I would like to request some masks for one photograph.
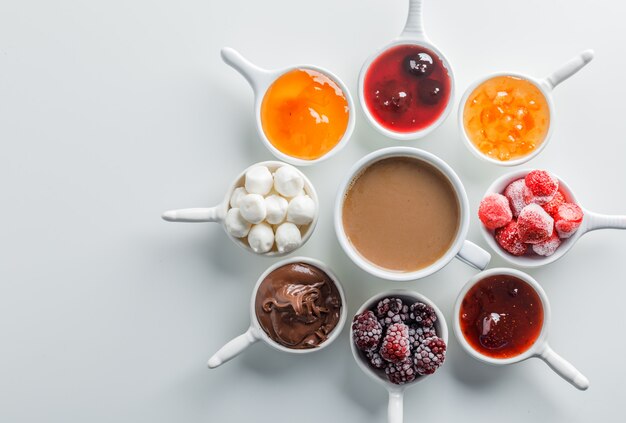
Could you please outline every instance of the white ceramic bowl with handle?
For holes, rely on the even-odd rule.
[[[555,119],[553,95],[552,92],[556,87],[579,71],[593,59],[594,55],[593,50],[585,50],[560,67],[554,72],[548,76],[542,79],[538,79],[531,76],[515,72],[496,72],[485,76],[473,82],[466,90],[460,102],[458,110],[458,125],[460,129],[462,139],[467,148],[478,158],[486,162],[502,166],[514,166],[522,164],[532,159],[541,153],[550,140],[555,126]],[[465,106],[469,98],[476,88],[487,80],[502,76],[509,76],[525,80],[533,84],[542,94],[546,100],[549,110],[550,121],[547,132],[544,139],[538,147],[525,156],[510,160],[503,161],[496,158],[489,157],[478,149],[472,141],[467,133],[464,122],[464,114]]]
[[[353,99],[347,87],[339,77],[325,69],[312,65],[296,65],[274,70],[263,69],[246,59],[237,51],[225,46],[221,51],[221,56],[225,63],[232,67],[246,79],[254,91],[254,109],[257,131],[264,145],[278,159],[296,166],[305,166],[318,163],[331,157],[341,150],[348,142],[355,127],[355,115]],[[274,146],[267,137],[263,128],[261,116],[261,108],[264,97],[268,89],[279,77],[288,72],[297,69],[307,69],[317,71],[325,75],[338,85],[348,102],[349,114],[347,127],[341,139],[331,150],[319,158],[308,160],[291,156],[281,151]]]
[[[310,196],[316,206],[315,216],[312,222],[306,225],[300,227],[302,239],[300,246],[293,250],[282,252],[277,251],[276,246],[266,253],[256,253],[243,238],[237,238],[231,235],[226,228],[225,223],[225,219],[230,206],[230,199],[234,190],[244,185],[245,175],[249,169],[259,166],[266,166],[272,173],[279,168],[286,165],[286,163],[275,161],[265,161],[254,164],[242,171],[234,180],[229,187],[223,200],[217,205],[213,207],[180,209],[167,211],[162,214],[162,218],[167,221],[174,222],[188,222],[192,223],[211,222],[219,223],[232,241],[245,250],[255,254],[267,257],[280,257],[291,253],[299,248],[306,243],[312,234],[316,226],[319,213],[319,200],[315,189],[312,183],[302,172],[298,170],[304,181],[304,190],[305,194]]]
[[[327,265],[320,261],[315,259],[304,257],[295,257],[282,260],[274,264],[264,271],[257,281],[253,290],[250,303],[250,314],[251,322],[247,331],[228,342],[221,348],[209,359],[207,364],[210,369],[216,368],[239,355],[246,349],[253,344],[259,341],[263,341],[274,349],[284,352],[301,355],[319,351],[331,344],[340,334],[347,318],[347,305],[344,292],[341,284],[338,278]],[[339,293],[341,301],[341,308],[339,321],[326,340],[318,346],[314,348],[302,349],[293,349],[282,345],[268,336],[261,326],[256,315],[255,305],[257,292],[261,284],[270,273],[283,266],[292,263],[303,263],[308,264],[317,268],[324,272],[334,283]]]
[[[590,211],[579,204],[574,193],[563,179],[555,175],[559,182],[559,188],[564,194],[569,202],[579,205],[584,213],[583,221],[577,231],[570,237],[566,239],[562,239],[560,245],[552,255],[546,257],[537,255],[514,256],[500,247],[496,241],[494,235],[494,231],[488,230],[480,221],[481,232],[485,240],[494,251],[504,259],[515,266],[527,268],[535,268],[555,262],[569,252],[571,249],[581,237],[589,232],[601,229],[626,229],[626,216],[616,215],[606,215]],[[495,193],[502,194],[507,186],[512,182],[525,177],[532,169],[523,169],[514,171],[506,174],[494,181],[484,194],[483,198],[489,194]]]
[[[548,329],[551,318],[551,309],[546,293],[536,280],[527,274],[515,269],[501,268],[494,268],[479,273],[470,279],[461,290],[457,298],[454,309],[454,318],[453,327],[456,338],[466,352],[476,359],[485,363],[496,366],[514,364],[534,357],[539,358],[545,362],[561,377],[580,390],[585,390],[590,386],[587,378],[570,363],[557,354],[548,344]],[[474,349],[465,338],[460,325],[460,313],[462,301],[469,290],[477,283],[487,278],[496,275],[508,275],[522,280],[532,287],[538,295],[542,303],[543,309],[543,325],[539,335],[531,347],[519,355],[504,359],[489,357]]]
[[[441,125],[448,116],[454,105],[455,84],[453,72],[450,63],[440,50],[432,43],[426,35],[424,28],[422,14],[423,0],[409,0],[409,9],[406,23],[404,28],[400,35],[394,40],[377,51],[368,58],[363,65],[360,72],[358,82],[358,94],[361,107],[369,123],[380,133],[390,138],[398,140],[413,140],[425,137]],[[370,111],[365,98],[364,88],[365,80],[367,73],[372,62],[389,49],[401,45],[414,45],[423,47],[435,53],[439,58],[447,71],[450,82],[450,92],[448,98],[448,102],[444,110],[438,118],[428,126],[419,130],[410,132],[405,132],[393,131],[385,127],[377,121]]]
[[[370,366],[362,352],[356,347],[353,336],[352,331],[350,331],[350,345],[352,353],[357,364],[361,369],[365,373],[378,383],[382,385],[389,393],[388,413],[388,423],[402,423],[403,419],[403,400],[405,390],[433,375],[418,375],[414,381],[401,385],[391,383],[386,376],[383,370],[376,369]],[[448,344],[448,330],[445,318],[443,314],[440,310],[431,300],[419,293],[408,290],[391,290],[375,295],[364,303],[358,310],[356,316],[367,310],[373,310],[381,299],[392,297],[402,299],[405,304],[412,304],[419,301],[431,306],[437,315],[437,319],[434,325],[438,337]]]
[[[350,259],[358,266],[370,274],[384,279],[398,281],[408,281],[423,278],[438,271],[456,257],[471,266],[481,270],[486,268],[491,258],[490,254],[475,244],[466,239],[469,226],[470,209],[466,191],[460,179],[451,167],[438,157],[426,151],[410,147],[389,147],[372,152],[361,159],[353,166],[341,184],[335,201],[334,222],[336,235],[341,246]],[[404,272],[391,270],[380,267],[363,257],[351,243],[345,231],[343,224],[343,206],[346,195],[354,180],[368,167],[381,160],[394,157],[408,157],[422,161],[438,169],[449,181],[457,196],[460,217],[457,232],[454,240],[444,255],[430,265],[415,271]]]

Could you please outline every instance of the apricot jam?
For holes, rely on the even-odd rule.
[[[306,160],[313,160],[324,156],[340,142],[347,129],[350,111],[346,96],[340,87],[331,79],[323,73],[309,69],[297,69],[288,72],[277,78],[267,91],[261,104],[261,121],[263,130],[270,143],[284,154]]]
[[[467,292],[461,303],[459,321],[464,338],[478,352],[489,357],[503,359],[517,356],[528,350],[534,343],[540,335],[543,323],[543,306],[539,296],[533,287],[521,279],[508,275],[493,275],[478,282]]]
[[[450,100],[451,82],[449,72],[438,55],[434,52],[422,46],[411,44],[393,46],[384,51],[370,64],[366,72],[363,85],[363,95],[367,109],[375,120],[386,129],[401,133],[411,133],[427,128],[436,122],[444,112]]]
[[[469,139],[480,152],[493,159],[504,161],[524,157],[540,146],[545,140],[550,124],[550,112],[548,103],[545,97],[535,84],[528,80],[511,76],[498,76],[487,80],[474,89],[468,98],[464,106],[463,117],[464,128]]]

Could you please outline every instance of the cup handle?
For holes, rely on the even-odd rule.
[[[594,51],[590,49],[584,51],[569,61],[564,64],[552,74],[545,78],[544,82],[548,89],[551,90],[564,81],[569,78],[580,70],[594,58]]]
[[[236,70],[246,79],[253,89],[255,95],[262,94],[273,80],[271,72],[254,64],[242,56],[239,52],[232,48],[228,47],[224,47],[221,51],[221,56],[224,62]]]
[[[399,38],[408,39],[414,39],[428,41],[424,31],[422,13],[422,0],[409,0],[409,9],[406,24]]]
[[[174,210],[167,211],[162,214],[162,218],[167,221],[176,222],[221,222],[224,218],[220,211],[221,209],[218,205],[217,207],[205,208],[193,208]]]
[[[256,342],[260,339],[259,335],[256,329],[250,327],[245,333],[231,340],[221,348],[209,359],[207,364],[210,369],[215,368],[234,358],[243,352],[248,347]]]
[[[404,392],[400,390],[389,390],[388,416],[388,423],[403,423],[403,398]]]
[[[589,386],[589,380],[570,363],[555,352],[550,346],[546,345],[543,351],[537,356],[540,358],[553,370],[560,376],[578,389],[581,390],[586,390]]]
[[[484,270],[488,265],[491,259],[491,255],[486,251],[471,241],[465,240],[461,248],[457,254],[456,257],[463,262],[479,270]]]
[[[622,215],[609,215],[601,214],[590,212],[585,211],[586,217],[588,220],[587,229],[586,227],[587,232],[596,230],[601,229],[626,229],[626,216]]]

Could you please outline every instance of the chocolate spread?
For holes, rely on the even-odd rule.
[[[294,349],[316,348],[326,340],[339,321],[342,304],[340,294],[333,280],[325,273],[317,267],[303,263],[291,263],[278,268],[273,271],[262,281],[257,292],[255,303],[256,316],[261,326],[270,338],[283,346]]]

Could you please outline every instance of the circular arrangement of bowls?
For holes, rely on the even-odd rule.
[[[395,281],[413,281],[431,275],[444,267],[455,257],[482,271],[488,266],[491,256],[484,250],[466,239],[472,213],[466,191],[460,178],[446,162],[433,154],[416,148],[394,146],[371,152],[355,163],[340,183],[334,205],[334,227],[338,241],[346,255],[357,267],[378,278]],[[430,264],[417,270],[403,272],[390,270],[377,265],[363,256],[353,244],[346,233],[343,217],[344,201],[355,180],[371,165],[387,158],[410,158],[425,163],[439,171],[448,181],[458,201],[459,219],[455,237],[446,252]],[[347,86],[336,75],[318,66],[300,65],[277,70],[269,70],[258,67],[230,48],[224,48],[221,53],[224,61],[243,75],[255,92],[254,114],[258,136],[267,149],[282,162],[272,161],[256,163],[273,171],[287,163],[298,166],[310,166],[334,156],[348,143],[355,126],[355,113],[353,101]],[[443,123],[454,106],[455,81],[450,62],[425,35],[422,20],[422,0],[409,0],[409,11],[405,27],[400,36],[370,56],[363,64],[358,79],[358,94],[360,104],[367,121],[382,135],[395,140],[411,140],[425,137]],[[460,291],[454,310],[453,328],[460,346],[471,356],[490,365],[512,364],[532,357],[539,357],[563,377],[580,389],[586,389],[590,383],[581,373],[551,350],[546,341],[551,312],[546,294],[537,281],[519,270],[499,268],[484,271],[474,276]],[[207,363],[212,369],[233,358],[259,339],[278,351],[305,355],[327,346],[339,336],[346,321],[348,305],[339,279],[327,265],[318,260],[304,257],[294,257],[273,263],[259,278],[252,292],[250,328],[222,347]],[[528,161],[540,154],[549,142],[554,129],[554,108],[551,90],[592,61],[593,51],[582,52],[543,80],[514,72],[498,72],[480,78],[468,86],[459,103],[458,124],[463,144],[481,161],[502,166],[515,166]],[[262,124],[262,102],[268,90],[276,80],[287,72],[302,69],[317,71],[334,81],[345,96],[350,111],[344,134],[333,147],[320,157],[310,160],[294,157],[280,150],[269,140]],[[339,322],[325,342],[317,348],[300,350],[290,349],[274,341],[263,331],[255,314],[255,295],[266,276],[279,267],[292,263],[310,264],[325,272],[335,284],[340,294],[342,306]],[[450,79],[449,97],[442,113],[426,127],[412,132],[393,131],[381,125],[369,110],[364,91],[366,77],[372,63],[382,54],[392,48],[403,45],[420,46],[437,55]],[[546,99],[550,121],[543,142],[526,156],[504,161],[488,157],[473,144],[464,125],[464,107],[473,91],[487,80],[501,75],[529,81]],[[517,356],[505,359],[491,358],[475,350],[465,338],[460,326],[460,309],[464,296],[477,283],[490,275],[506,275],[524,280],[535,290],[543,305],[544,319],[540,334],[530,349]],[[533,256],[515,257],[502,250],[494,239],[493,232],[481,227],[484,240],[493,251],[515,266],[531,268],[545,265],[560,259],[587,232],[603,228],[626,229],[626,216],[607,216],[584,210],[584,219],[577,233],[564,241],[556,253],[549,257]],[[175,210],[163,213],[163,219],[170,221],[224,223],[233,190],[241,186],[248,168],[239,174],[230,185],[223,200],[216,207]],[[394,385],[365,362],[363,355],[356,347],[351,332],[350,345],[356,363],[363,371],[389,391],[389,422],[402,422],[402,398],[407,385]],[[436,327],[438,336],[447,344],[448,330],[444,316],[432,301],[417,292],[402,290],[393,290],[376,294],[360,307],[356,315],[371,308],[381,299],[393,296],[430,305],[437,316]],[[312,182],[300,171],[304,180],[304,192],[312,198],[318,208],[313,221],[304,228],[301,246],[309,239],[317,224],[320,202]],[[488,187],[485,194],[502,193],[508,184],[524,176],[530,170],[517,170],[501,176]],[[574,191],[559,177],[561,189],[574,202]],[[244,240],[234,237],[226,231],[230,239],[243,249],[253,252]],[[272,258],[292,253],[272,250],[261,255]],[[427,379],[421,375],[415,382]],[[330,207],[328,203],[320,206]]]

